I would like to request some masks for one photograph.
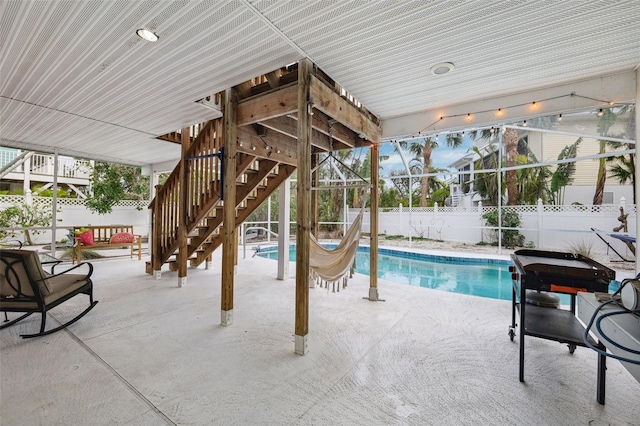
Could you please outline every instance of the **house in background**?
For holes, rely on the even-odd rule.
[[[518,155],[527,156],[530,162],[536,162],[548,166],[551,174],[556,170],[558,165],[554,164],[563,150],[580,139],[576,156],[577,160],[571,182],[564,189],[564,194],[560,203],[566,205],[577,204],[592,205],[600,163],[598,158],[604,145],[606,154],[614,155],[626,149],[624,142],[620,142],[616,148],[606,145],[595,137],[581,136],[585,134],[596,134],[595,128],[602,130],[603,124],[598,115],[593,112],[581,112],[553,118],[546,117],[539,120],[530,120],[531,129],[519,128],[518,133],[519,140]],[[453,206],[470,207],[475,206],[483,199],[473,185],[480,173],[476,170],[480,157],[476,152],[468,151],[448,167],[456,169],[459,173],[450,186],[449,204]],[[607,162],[607,176],[602,204],[618,204],[623,197],[628,203],[633,203],[633,190],[631,182],[622,183],[609,172],[613,162]],[[474,141],[474,145],[484,158],[484,169],[495,169],[495,158],[498,154],[499,138],[497,132],[489,138],[479,138]],[[606,136],[624,139],[625,132],[632,120],[632,114],[624,113],[612,120],[612,125],[607,127]],[[504,167],[507,155],[503,146],[502,163]]]
[[[37,195],[41,191],[52,188],[54,180],[55,166],[54,155],[43,154],[0,146],[0,193],[20,193]],[[74,196],[81,198],[86,198],[86,189],[90,184],[90,172],[93,161],[77,159],[66,156],[58,156],[58,175],[57,182],[58,188],[67,189]]]

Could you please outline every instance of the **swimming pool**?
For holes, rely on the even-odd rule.
[[[381,248],[378,252],[378,277],[389,281],[439,290],[483,297],[506,300],[512,300],[512,284],[511,273],[507,270],[511,262],[507,260],[441,256],[393,250]],[[356,272],[369,276],[369,247],[359,247],[356,256]],[[272,259],[277,259],[277,247],[261,248],[258,255]],[[290,261],[295,261],[295,247],[291,247],[289,254]],[[570,304],[569,296],[561,295],[561,304]]]

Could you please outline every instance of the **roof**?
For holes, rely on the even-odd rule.
[[[283,0],[195,1],[84,1],[31,1],[3,0],[0,21],[1,72],[0,91],[0,141],[2,145],[124,163],[142,165],[174,160],[179,156],[179,146],[155,137],[218,116],[219,112],[195,101],[307,57],[381,119],[384,138],[393,138],[432,128],[440,131],[466,125],[461,112],[486,111],[474,116],[474,126],[499,120],[487,112],[499,105],[516,105],[537,99],[549,99],[538,112],[513,107],[510,118],[597,105],[599,100],[634,100],[636,68],[640,62],[640,6],[635,0],[605,1],[384,1],[295,2]],[[429,68],[442,62],[454,63],[455,68],[446,75],[432,75]],[[138,28],[149,28],[161,37],[153,44],[135,35]],[[440,115],[452,118],[433,125]],[[564,97],[572,91],[584,97]]]

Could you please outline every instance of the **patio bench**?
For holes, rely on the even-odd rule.
[[[133,258],[135,250],[137,253],[137,258],[141,261],[142,245],[142,236],[133,234],[133,226],[129,225],[109,225],[105,226],[73,226],[74,241],[75,239],[72,260],[73,263],[82,261],[82,251],[91,250],[118,249],[130,247],[130,257]]]

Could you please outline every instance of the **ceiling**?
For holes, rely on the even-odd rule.
[[[381,1],[359,0],[325,1],[245,0],[231,1],[99,0],[1,0],[0,5],[0,136],[2,145],[91,158],[140,165],[176,160],[180,147],[154,137],[215,117],[218,112],[194,101],[307,57],[383,120],[383,135],[392,136],[393,120],[453,106],[473,105],[487,99],[511,96],[623,73],[629,74],[640,64],[640,4],[636,0],[588,1],[513,0]],[[429,68],[440,62],[452,62],[456,67],[447,75],[432,75]],[[138,38],[135,31],[142,27],[155,31],[161,38],[154,44]],[[430,120],[425,113],[418,120]]]

